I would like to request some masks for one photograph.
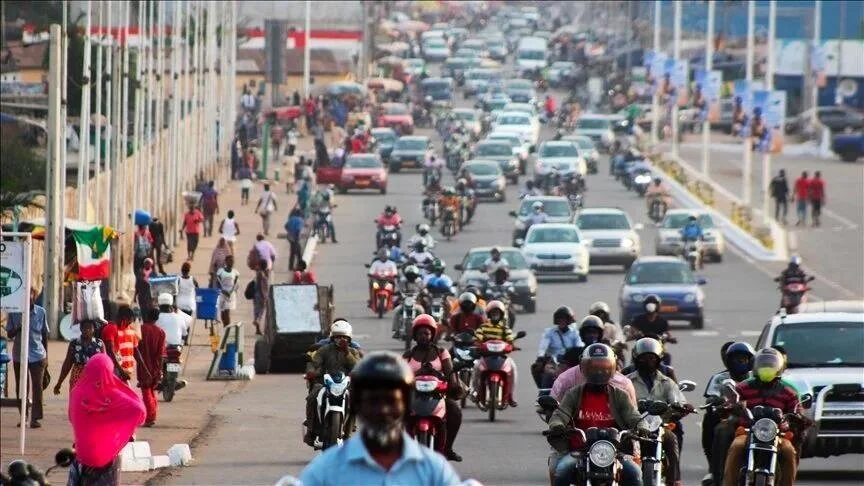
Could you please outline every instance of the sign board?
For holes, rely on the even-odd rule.
[[[286,46],[286,30],[285,25],[282,21],[274,20],[265,20],[265,78],[268,82],[276,84],[283,84],[285,81],[285,59],[284,55]]]
[[[25,246],[29,244],[24,241],[0,241],[0,308],[6,312],[15,313],[24,312],[27,307],[26,299],[30,288],[29,280],[25,266],[27,262],[25,258],[28,253]]]
[[[268,318],[272,318],[273,329],[279,334],[296,333],[322,333],[322,328],[318,305],[319,301],[317,285],[271,285],[270,305],[272,312],[268,312]]]
[[[749,128],[750,114],[752,107],[752,91],[751,82],[739,79],[734,82],[733,128],[733,132],[743,139],[749,137]]]

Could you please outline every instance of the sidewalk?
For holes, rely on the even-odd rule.
[[[188,387],[178,392],[171,404],[160,401],[157,423],[153,428],[139,428],[136,434],[137,440],[148,441],[154,455],[164,455],[172,444],[189,443],[192,448],[193,461],[195,456],[195,439],[209,426],[212,419],[209,413],[223,395],[240,391],[249,384],[244,381],[206,381],[206,374],[213,356],[210,350],[209,334],[202,321],[196,319],[187,351],[184,377],[189,383]],[[256,234],[261,231],[261,219],[255,212],[255,204],[262,191],[262,184],[258,181],[252,189],[249,205],[241,207],[239,181],[231,181],[219,190],[220,214],[216,215],[213,236],[201,239],[192,266],[192,272],[201,287],[208,284],[208,268],[212,251],[218,242],[218,225],[230,209],[234,210],[240,231],[235,248],[235,266],[240,274],[241,294],[238,298],[237,310],[231,312],[235,322],[244,322],[246,362],[253,356],[255,336],[252,324],[252,302],[242,297],[242,290],[254,276],[246,265],[246,255],[254,243]],[[44,416],[41,429],[27,429],[25,458],[43,470],[52,465],[55,452],[62,448],[71,446],[73,439],[67,416],[68,380],[63,386],[61,395],[53,396],[53,383],[45,393]],[[277,197],[278,211],[272,216],[270,240],[278,254],[271,281],[275,283],[287,281],[292,277],[287,267],[289,248],[282,228],[297,197],[287,194],[285,184],[286,166],[281,163],[270,163],[268,176],[272,177],[274,169],[280,169],[282,175],[280,182],[272,184],[271,188]],[[18,457],[18,411],[4,407],[0,412],[0,467],[5,468],[8,462]],[[53,381],[58,378],[68,344],[62,341],[51,341],[48,346],[49,368]],[[185,254],[185,239],[174,249],[175,261],[165,266],[168,273],[178,273]],[[143,484],[159,470],[146,473],[122,473],[122,484]],[[52,473],[48,479],[55,484],[64,484],[67,470],[59,470]],[[298,149],[301,153],[311,149],[312,139],[307,137],[300,140]],[[10,394],[14,397],[15,382],[10,368]]]

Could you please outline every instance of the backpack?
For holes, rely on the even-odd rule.
[[[147,233],[142,234],[136,233],[135,237],[134,254],[136,259],[142,260],[150,255],[152,249],[152,245],[147,237]]]

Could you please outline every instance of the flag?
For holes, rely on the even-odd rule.
[[[111,267],[111,257],[110,244],[115,235],[114,230],[109,227],[97,226],[89,230],[73,231],[73,236],[76,242],[79,280],[85,281],[102,280],[109,278]]]

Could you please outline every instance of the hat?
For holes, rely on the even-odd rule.
[[[159,306],[168,305],[173,305],[173,300],[174,300],[172,295],[168,293],[160,293],[157,298],[157,302]]]

